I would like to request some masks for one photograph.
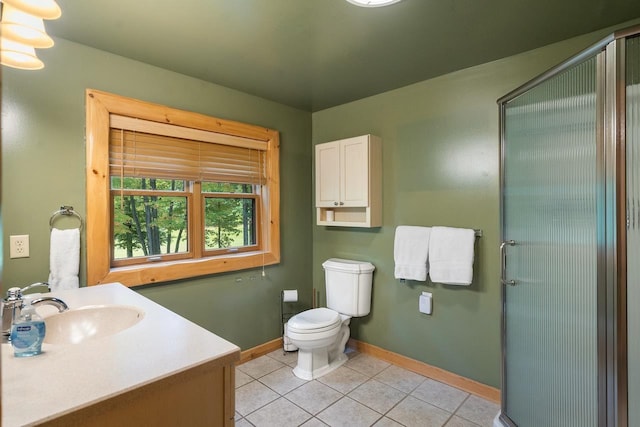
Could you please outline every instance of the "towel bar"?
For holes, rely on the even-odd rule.
[[[483,232],[482,229],[474,229],[475,237],[478,238],[483,236]],[[402,284],[406,283],[406,279],[402,278],[399,279],[399,280]]]
[[[50,218],[49,222],[50,228],[53,228],[53,224],[55,220],[59,215],[70,216],[75,216],[79,220],[80,224],[78,228],[82,231],[83,225],[83,220],[81,216],[75,211],[72,206],[68,206],[62,205],[58,211],[53,212]]]

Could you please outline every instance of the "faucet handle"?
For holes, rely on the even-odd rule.
[[[51,289],[49,283],[45,282],[38,282],[27,286],[23,288],[17,287],[12,287],[7,290],[7,296],[5,301],[12,301],[21,300],[23,297],[23,292],[35,287],[43,286],[47,287],[47,288],[50,293]]]
[[[22,299],[22,289],[18,287],[13,287],[8,289],[7,294],[6,301],[13,301],[17,300]]]
[[[20,289],[21,293],[25,292],[25,291],[35,287],[43,286],[47,287],[47,288],[50,293],[51,289],[49,283],[45,282],[37,282]]]

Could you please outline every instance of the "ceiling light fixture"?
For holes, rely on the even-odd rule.
[[[390,5],[396,3],[397,3],[402,0],[346,0],[349,2],[355,5],[363,7],[380,7]]]
[[[57,19],[61,16],[61,9],[55,0],[2,0],[3,4],[10,5],[31,15],[50,20]]]
[[[3,4],[2,19],[0,23],[0,34],[5,38],[31,46],[35,48],[48,48],[54,45],[53,39],[47,35],[42,18],[24,12],[8,4]]]
[[[43,68],[45,64],[36,56],[35,48],[48,48],[54,45],[54,41],[45,31],[43,19],[58,19],[61,15],[61,10],[55,0],[0,0],[1,9],[0,32],[0,64],[20,69],[35,70]]]
[[[3,37],[0,40],[0,62],[4,65],[19,69],[30,70],[36,70],[44,68],[44,64],[36,55],[33,47],[7,39]]]

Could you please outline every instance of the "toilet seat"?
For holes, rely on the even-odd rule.
[[[288,332],[291,332],[299,334],[315,334],[333,330],[340,327],[342,323],[342,318],[338,312],[327,308],[317,308],[305,311],[292,317],[287,323]]]

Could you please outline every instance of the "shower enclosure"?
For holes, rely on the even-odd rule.
[[[502,319],[502,400],[500,420],[506,426],[539,427],[640,426],[640,26],[614,34],[499,100],[501,125],[501,245],[503,314]]]

